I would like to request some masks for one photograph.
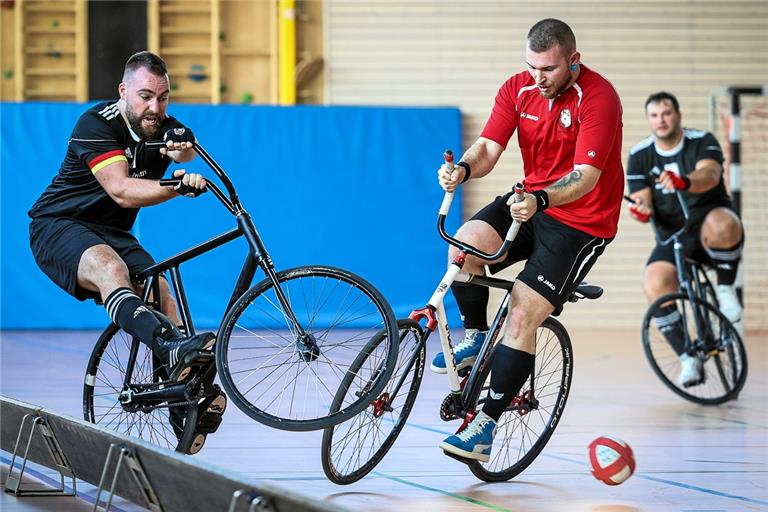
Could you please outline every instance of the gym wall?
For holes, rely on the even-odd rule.
[[[713,90],[732,84],[757,85],[768,83],[768,3],[761,1],[580,1],[510,2],[428,1],[370,1],[332,0],[327,3],[327,103],[335,104],[458,105],[463,115],[464,149],[474,142],[486,121],[498,88],[511,75],[525,69],[524,53],[527,30],[537,21],[548,16],[562,19],[573,27],[583,62],[611,80],[620,94],[624,108],[624,163],[631,147],[649,134],[642,107],[648,94],[664,89],[680,99],[684,126],[708,130],[708,101]],[[567,307],[563,315],[569,325],[638,326],[646,307],[641,288],[643,266],[652,245],[652,232],[623,213],[618,235],[587,278],[606,289],[602,299]],[[744,155],[742,210],[746,233],[745,270],[746,328],[768,330],[768,258],[768,201],[768,122],[763,109],[744,144],[752,159]],[[482,180],[469,182],[464,195],[464,214],[466,218],[522,177],[522,165],[514,139],[494,172]],[[503,274],[513,277],[520,267],[514,267]],[[716,135],[724,146],[726,135],[720,131]],[[435,155],[430,170],[439,164],[439,155]]]

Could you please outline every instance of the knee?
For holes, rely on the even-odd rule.
[[[647,267],[645,273],[643,283],[643,290],[649,303],[662,295],[676,291],[678,286],[675,267],[669,263],[662,266],[657,264]]]
[[[101,272],[103,276],[113,282],[123,282],[129,280],[129,275],[127,267],[123,261],[118,258],[112,258],[102,263],[101,268]]]
[[[717,209],[708,214],[702,227],[701,236],[702,242],[706,247],[715,248],[731,247],[737,244],[742,238],[742,225],[738,218],[733,212],[723,209]]]

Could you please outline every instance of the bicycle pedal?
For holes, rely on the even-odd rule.
[[[460,462],[468,465],[476,461],[472,459],[465,458],[455,454],[443,450],[444,455],[445,455],[456,460]]]
[[[208,350],[194,350],[196,351],[191,351],[184,356],[184,364],[191,366],[206,366],[212,363],[215,363],[215,353]]]

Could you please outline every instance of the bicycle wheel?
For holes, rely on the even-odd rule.
[[[216,347],[217,365],[223,387],[236,406],[253,419],[266,425],[283,430],[302,431],[321,429],[345,421],[361,411],[382,391],[392,373],[398,349],[396,321],[389,305],[375,288],[359,276],[333,267],[312,266],[295,268],[277,273],[277,279],[295,318],[308,337],[302,338],[278,299],[272,280],[265,279],[244,293],[234,304],[222,322]],[[336,392],[359,354],[380,331],[386,332],[381,348],[385,354],[384,363],[375,373],[359,377],[372,379],[370,389],[334,412],[331,407]]]
[[[573,368],[573,358],[571,342],[566,329],[556,320],[549,316],[536,332],[536,349],[533,379],[528,381],[499,419],[489,462],[472,461],[468,466],[474,475],[485,482],[496,482],[509,480],[527,468],[540,453],[552,435],[559,422],[569,395]],[[469,409],[479,411],[482,407],[490,387],[490,365],[486,365],[478,377],[469,396]]]
[[[364,477],[380,462],[392,446],[405,424],[414,404],[422,380],[426,354],[423,329],[413,319],[398,320],[400,342],[397,361],[393,374],[386,386],[364,410],[346,422],[324,429],[321,451],[323,470],[330,481],[341,485],[351,484]],[[354,360],[334,399],[330,410],[334,412],[364,393],[369,383],[366,378],[383,364],[384,352],[378,349],[386,340],[386,334],[382,332],[371,340],[370,345]]]
[[[156,408],[123,406],[118,398],[122,392],[130,353],[134,341],[133,337],[114,324],[110,324],[100,336],[90,357],[86,372],[83,394],[84,419],[121,434],[137,437],[159,446],[186,453],[194,441],[197,408],[185,406],[170,408],[167,403]],[[130,382],[133,389],[158,388],[161,381],[167,378],[165,370],[154,358],[150,349],[140,343]]]
[[[730,321],[720,313],[718,309],[710,303],[698,300],[692,304],[687,295],[680,293],[664,295],[652,303],[645,314],[642,325],[642,336],[644,351],[654,372],[666,386],[680,396],[692,402],[705,405],[716,405],[736,398],[745,384],[747,372],[747,360],[745,348],[738,333]],[[699,360],[701,371],[701,383],[688,387],[683,387],[677,384],[677,378],[681,369],[678,356],[658,329],[653,319],[660,306],[674,300],[677,309],[684,317],[688,339],[687,345],[692,347],[693,353]],[[704,332],[698,332],[694,316],[694,307],[704,324]]]

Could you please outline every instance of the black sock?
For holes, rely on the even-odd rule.
[[[489,393],[481,410],[497,422],[504,411],[519,392],[526,381],[530,379],[535,359],[533,355],[523,351],[512,348],[499,343],[494,349],[491,361],[491,376]]]
[[[716,270],[718,284],[728,285],[732,285],[735,281],[739,264],[741,259],[743,244],[743,240],[734,246],[729,248],[706,248],[706,251],[710,258]]]
[[[675,305],[663,306],[657,309],[654,315],[654,320],[658,329],[664,336],[678,356],[684,354],[685,340],[681,316]]]
[[[108,296],[103,303],[112,321],[129,334],[137,338],[154,350],[156,345],[155,337],[162,325],[159,319],[150,311],[148,307],[130,288],[119,288]]]
[[[458,305],[462,318],[465,329],[477,329],[481,331],[488,331],[487,316],[487,309],[489,298],[489,291],[488,287],[466,283],[456,282],[452,284],[451,289]]]

